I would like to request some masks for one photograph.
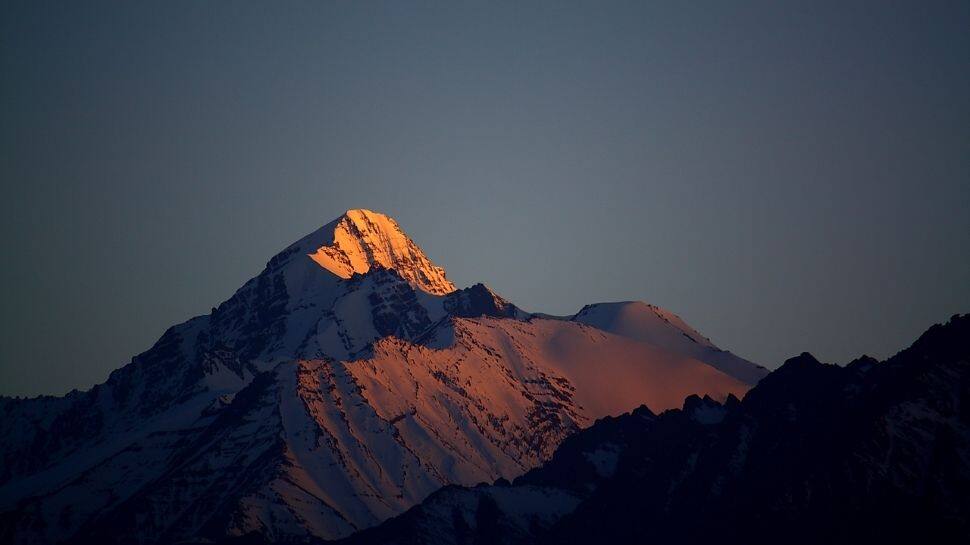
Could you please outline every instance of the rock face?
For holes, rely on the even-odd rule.
[[[347,540],[347,544],[584,543],[642,543],[646,535],[655,543],[890,543],[970,543],[970,314],[931,328],[909,348],[881,363],[865,356],[843,367],[819,363],[808,353],[789,360],[750,391],[742,401],[730,396],[723,404],[708,397],[688,396],[682,408],[658,415],[645,406],[617,418],[606,418],[565,440],[547,463],[514,480],[474,488],[448,487],[405,514]]]
[[[347,279],[354,275],[367,273],[374,265],[397,271],[400,276],[423,291],[442,296],[455,290],[455,286],[446,278],[445,271],[431,262],[422,251],[400,228],[394,220],[384,215],[367,210],[358,209],[348,211],[335,222],[321,229],[320,236],[333,239],[331,243],[319,246],[309,257],[321,266],[339,277]],[[315,233],[309,236],[314,240],[319,236]]]
[[[367,210],[352,210],[272,257],[264,270],[211,312],[170,328],[155,345],[89,391],[23,400],[0,397],[0,541],[7,543],[156,543],[250,535],[271,539],[343,537],[403,512],[441,487],[513,478],[544,462],[565,438],[603,416],[619,414],[644,403],[657,411],[680,405],[684,396],[695,393],[721,399],[748,391],[753,363],[733,374],[711,354],[601,329],[578,320],[552,320],[524,312],[483,285],[457,290],[391,218]]]

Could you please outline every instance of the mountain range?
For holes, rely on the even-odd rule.
[[[731,395],[722,403],[708,397],[688,396],[682,407],[657,414],[645,405],[620,417],[606,417],[564,441],[549,462],[513,480],[474,487],[446,487],[403,515],[340,542],[345,545],[658,543],[663,544],[807,544],[913,543],[958,544],[970,542],[970,314],[931,328],[911,346],[882,363],[864,356],[844,366],[824,364],[805,352],[768,375],[741,400]]]
[[[732,405],[769,372],[765,369],[719,348],[668,310],[637,302],[593,304],[564,317],[526,312],[480,283],[458,290],[393,219],[373,211],[353,209],[277,253],[260,273],[210,312],[169,328],[154,345],[93,388],[59,397],[0,398],[0,541],[7,543],[158,543],[219,541],[236,537],[266,541],[338,539],[375,526],[412,508],[433,494],[431,502],[461,486],[515,479],[551,460],[561,444],[599,420],[646,406],[625,420],[680,407],[685,398],[702,399],[713,415]],[[552,517],[567,512],[555,502],[577,503],[576,497],[558,493],[548,504]]]

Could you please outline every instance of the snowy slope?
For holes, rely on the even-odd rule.
[[[713,352],[698,352],[684,345],[609,330],[608,324],[543,319],[523,311],[480,284],[458,291],[393,220],[375,212],[354,209],[281,251],[260,273],[209,314],[172,327],[152,347],[88,392],[26,400],[0,399],[0,539],[13,543],[51,543],[65,540],[159,542],[257,533],[272,539],[293,536],[341,537],[400,513],[444,485],[512,478],[543,462],[564,438],[602,416],[621,413],[643,403],[658,411],[679,405],[687,394],[742,395],[749,381],[708,362]]]
[[[613,333],[653,345],[674,353],[688,355],[712,366],[751,385],[755,384],[768,373],[767,369],[752,363],[729,352],[720,349],[673,313],[659,307],[640,302],[601,303],[586,306],[570,319]]]

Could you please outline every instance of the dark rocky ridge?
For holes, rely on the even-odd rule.
[[[692,395],[682,408],[656,416],[644,407],[621,417],[604,419],[564,441],[549,462],[514,481],[473,488],[448,487],[399,517],[340,542],[345,544],[600,543],[970,543],[970,314],[930,328],[912,346],[882,363],[864,356],[843,367],[821,363],[807,353],[790,359],[740,400],[731,397],[724,405]],[[533,496],[537,489],[550,498],[569,496],[577,503],[550,516],[540,507],[507,501],[510,495]]]

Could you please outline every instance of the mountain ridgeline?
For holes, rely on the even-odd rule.
[[[882,363],[864,356],[843,367],[820,363],[808,353],[791,359],[749,391],[741,402],[732,395],[722,404],[708,397],[689,396],[682,407],[657,414],[645,406],[618,417],[607,417],[564,441],[549,462],[514,480],[471,488],[447,487],[401,516],[340,542],[345,545],[663,543],[763,544],[794,543],[960,544],[970,542],[970,314],[931,328],[910,347]]]
[[[351,210],[275,255],[261,272],[210,313],[173,326],[151,347],[89,391],[29,399],[0,398],[0,543],[160,543],[217,541],[239,537],[263,541],[340,539],[399,515],[444,487],[514,479],[548,461],[563,441],[604,417],[620,415],[644,403],[654,413],[680,406],[690,394],[723,401],[743,396],[768,371],[719,348],[667,310],[640,303],[592,304],[573,316],[559,318],[525,312],[481,284],[458,290],[392,218],[367,210]],[[563,502],[577,502],[573,495],[560,495]]]

